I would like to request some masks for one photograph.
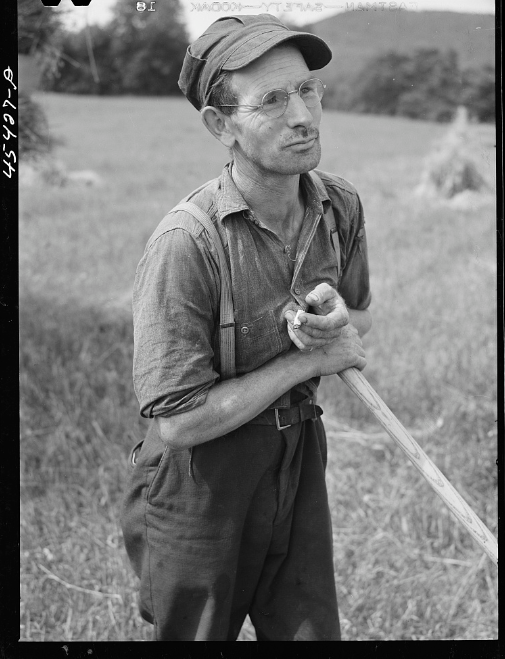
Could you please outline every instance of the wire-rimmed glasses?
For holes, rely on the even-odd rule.
[[[283,115],[286,110],[290,95],[297,93],[308,108],[315,107],[322,99],[326,87],[319,78],[311,78],[301,83],[298,89],[288,92],[283,89],[275,89],[266,93],[262,98],[261,104],[257,105],[242,104],[234,105],[220,105],[217,107],[248,107],[261,110],[270,117],[277,118]]]

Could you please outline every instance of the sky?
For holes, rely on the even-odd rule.
[[[226,15],[255,14],[268,12],[297,24],[301,24],[315,22],[344,11],[348,5],[358,6],[358,2],[351,3],[340,0],[306,0],[302,3],[284,1],[280,2],[270,2],[270,0],[246,0],[234,2],[214,2],[206,0],[207,6],[213,6],[213,11],[204,7],[205,0],[180,0],[183,7],[189,35],[192,40],[199,36],[208,26],[218,18]],[[59,9],[65,12],[68,27],[78,29],[88,23],[106,23],[111,17],[110,9],[117,0],[91,0],[89,7],[74,7],[71,0],[61,0]],[[493,14],[495,10],[494,0],[416,0],[412,2],[407,1],[401,4],[410,10],[416,11],[433,10]],[[157,0],[153,3],[145,0],[146,9],[162,10],[164,0]],[[386,11],[390,10],[390,5],[400,5],[400,3],[385,2],[368,4],[375,4],[379,10]],[[142,7],[143,3],[131,0],[132,4]],[[306,8],[303,12],[298,4]]]

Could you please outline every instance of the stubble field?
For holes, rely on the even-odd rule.
[[[150,234],[163,215],[190,190],[219,174],[228,153],[205,132],[196,112],[182,99],[103,98],[39,95],[54,133],[65,141],[55,155],[69,170],[94,170],[103,180],[102,187],[47,186],[20,189],[22,465],[21,552],[21,641],[90,641],[150,639],[152,628],[137,615],[136,582],[125,555],[118,519],[128,452],[145,431],[131,384],[132,332],[129,300],[135,269]],[[426,155],[448,127],[402,119],[326,112],[322,131],[323,157],[320,168],[340,174],[357,185],[365,208],[372,278],[374,327],[364,341],[368,362],[364,375],[486,524],[496,535],[496,287],[494,181],[494,127],[472,126],[472,148],[491,187],[487,195],[459,206],[435,203],[413,196]],[[335,574],[345,640],[420,639],[497,639],[497,570],[354,396],[336,377],[324,380],[320,396],[329,439],[328,485],[334,529]],[[246,621],[240,640],[254,640],[254,631]]]

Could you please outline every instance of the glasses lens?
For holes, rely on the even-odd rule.
[[[269,92],[265,94],[262,100],[262,110],[269,116],[275,118],[282,116],[286,109],[288,103],[289,95],[285,90],[278,89]],[[324,84],[318,79],[314,78],[306,81],[300,85],[298,92],[307,107],[314,107],[321,101],[324,91]]]
[[[285,110],[288,100],[288,93],[280,89],[269,92],[263,97],[262,104],[263,110],[267,115],[275,118],[281,116]]]
[[[324,89],[323,83],[318,79],[310,79],[301,84],[299,90],[299,95],[305,103],[307,107],[313,107],[319,103],[323,97]]]

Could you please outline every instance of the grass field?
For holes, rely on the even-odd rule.
[[[89,641],[150,639],[151,627],[140,620],[135,599],[136,582],[125,555],[118,521],[128,450],[145,432],[131,384],[132,332],[129,299],[135,269],[150,233],[167,210],[190,190],[219,174],[227,153],[200,125],[198,114],[180,99],[102,98],[39,95],[54,133],[65,141],[55,155],[69,170],[92,169],[104,179],[103,187],[34,187],[20,190],[22,464],[21,639],[29,641]],[[394,118],[327,113],[324,120],[322,168],[341,174],[357,186],[365,206],[372,277],[374,327],[365,340],[368,364],[364,375],[492,531],[497,533],[496,486],[496,311],[495,212],[492,192],[465,208],[425,201],[411,194],[420,179],[423,159],[448,127]],[[418,639],[497,639],[497,598],[496,569],[354,396],[335,377],[324,380],[321,395],[329,441],[328,485],[334,528],[335,572],[345,640]],[[474,126],[470,140],[484,176],[494,185],[494,127]],[[247,622],[239,640],[255,640],[253,629]]]

